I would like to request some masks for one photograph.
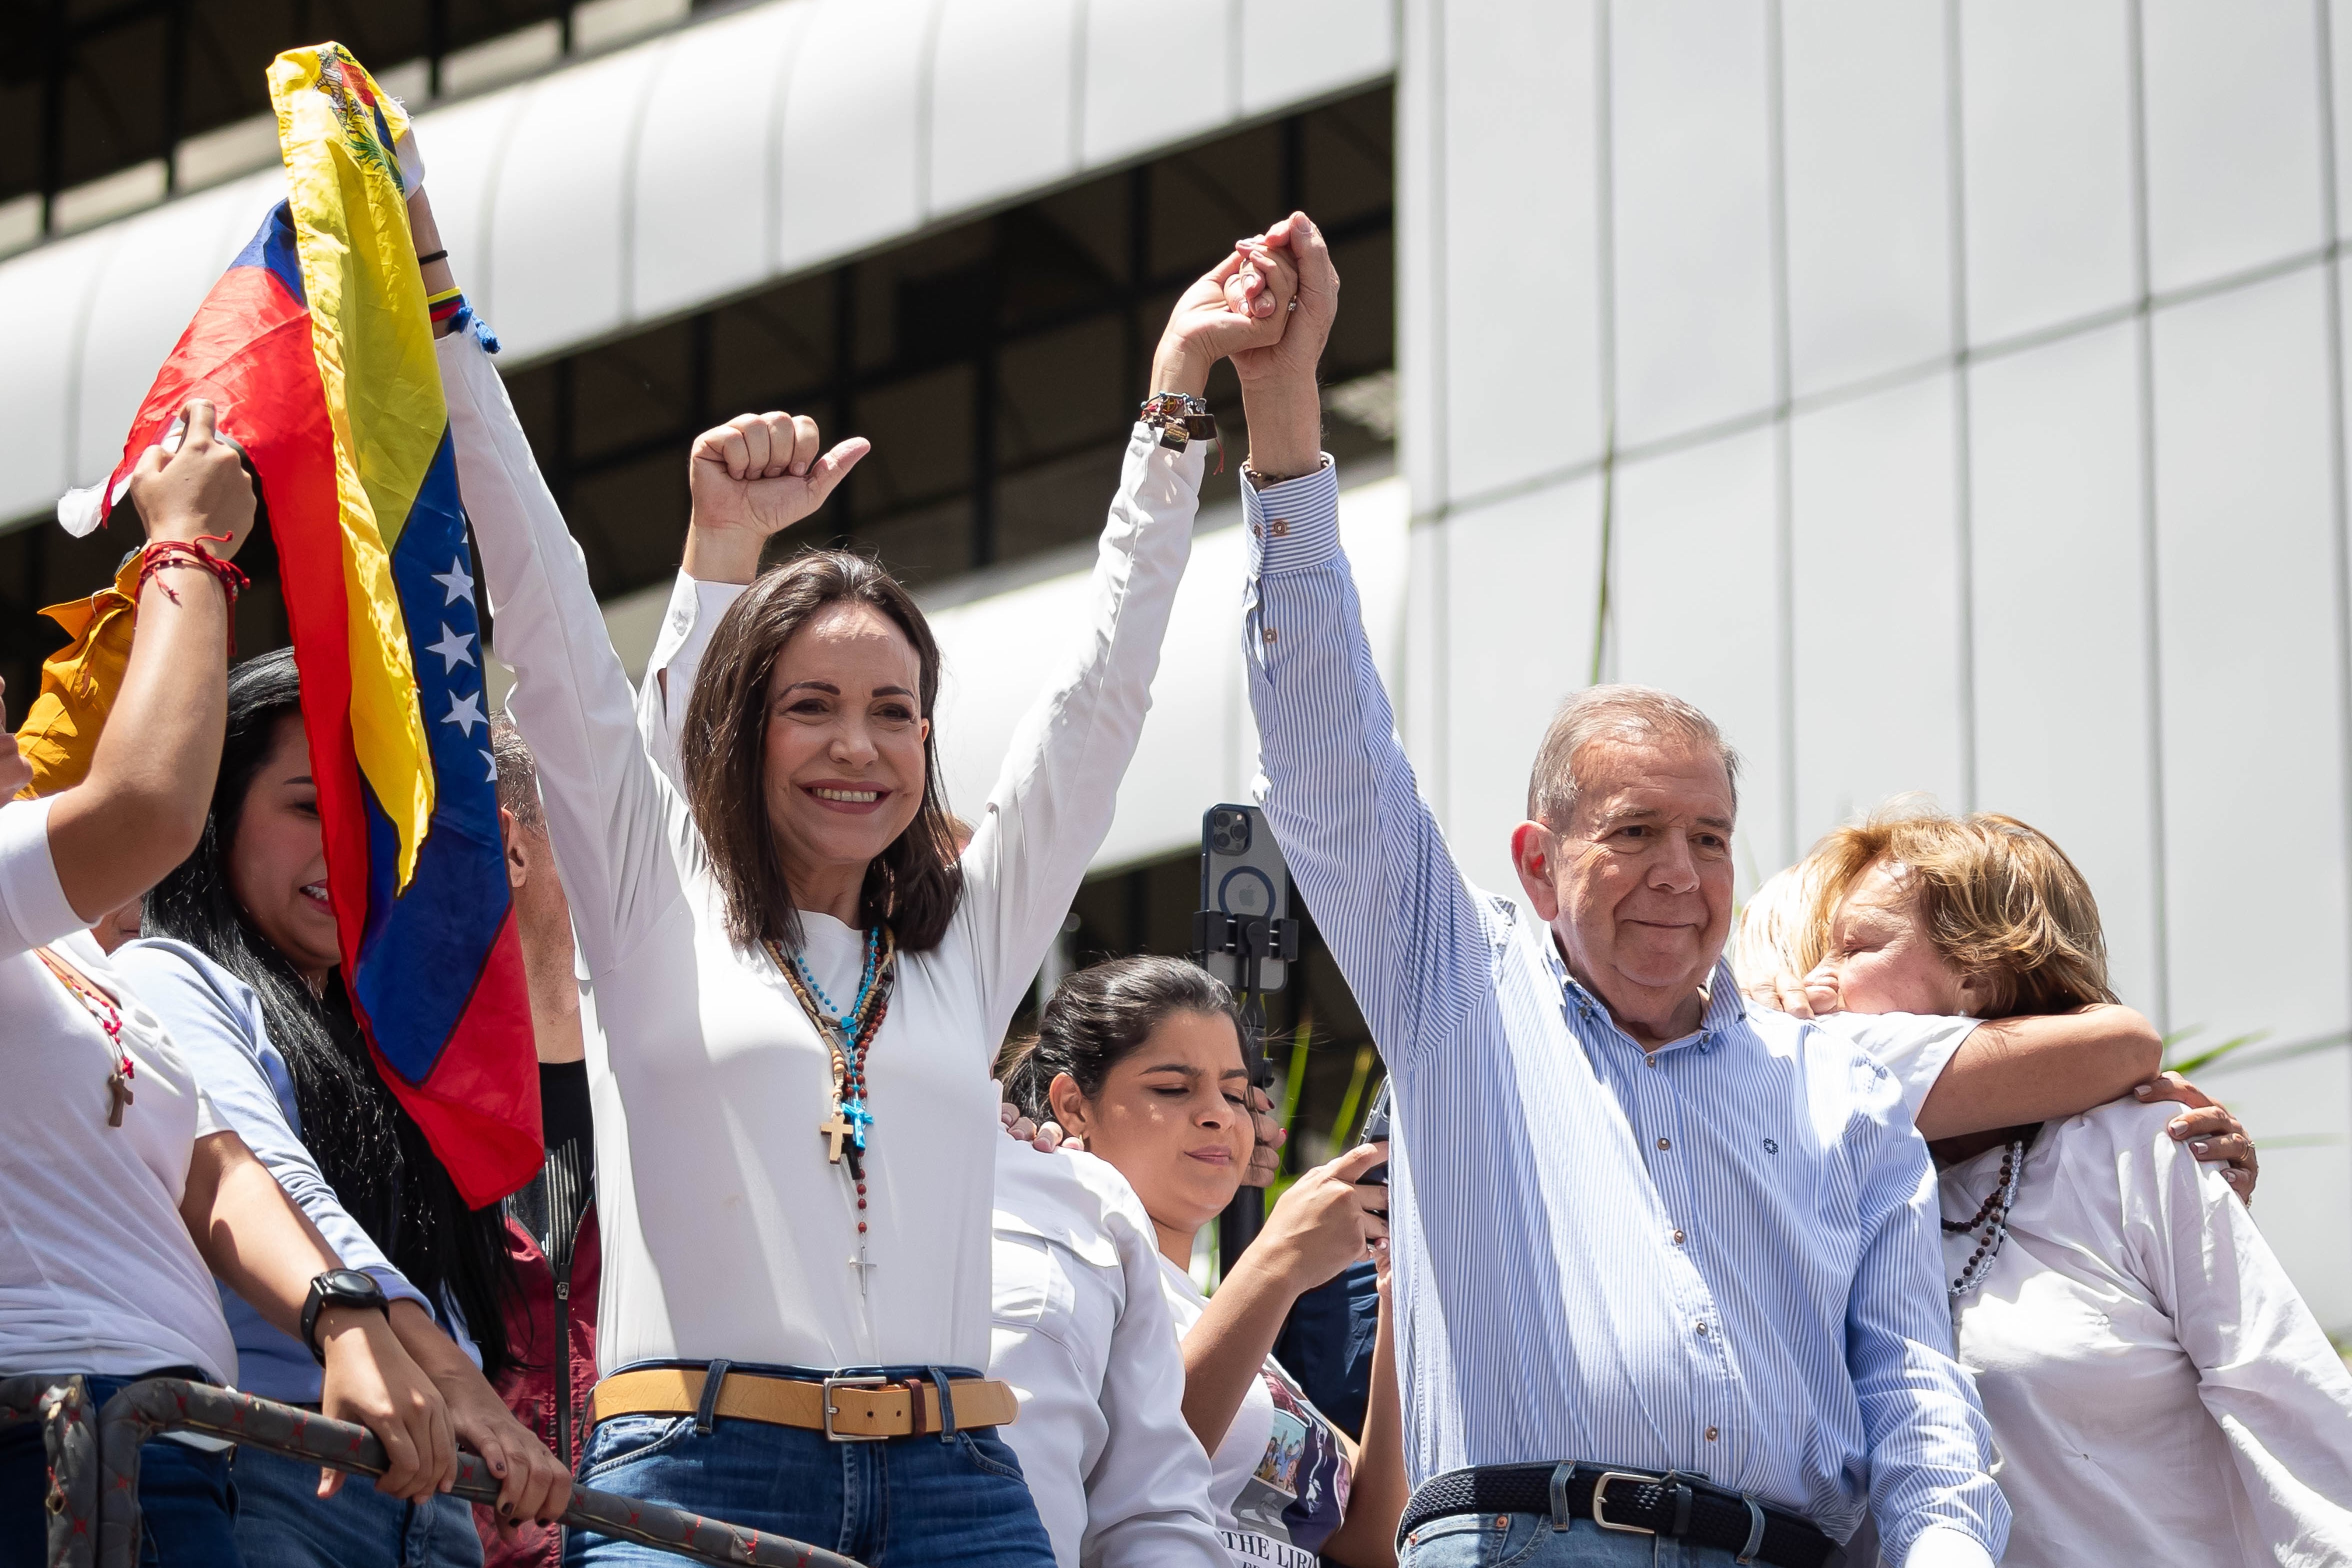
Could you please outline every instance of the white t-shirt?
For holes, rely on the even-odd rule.
[[[1838,1013],[1822,1016],[1813,1021],[1865,1051],[1898,1080],[1906,1109],[1914,1121],[1925,1099],[1961,1044],[1981,1021],[1971,1017],[1888,1014]]]
[[[0,1375],[76,1372],[121,1377],[190,1364],[224,1384],[236,1376],[236,1350],[211,1277],[178,1211],[194,1140],[225,1130],[159,1021],[131,997],[65,897],[48,848],[47,800],[0,803],[0,1076],[7,1090],[0,1095]],[[47,945],[119,1003],[134,1095],[118,1127],[108,1124],[113,1047],[95,1017],[33,951]]]
[[[1237,1568],[1318,1568],[1320,1548],[1341,1523],[1350,1490],[1358,1446],[1317,1410],[1289,1374],[1269,1354],[1211,1459],[1213,1480],[1210,1498],[1228,1554]],[[1161,1257],[1161,1280],[1179,1340],[1198,1322],[1208,1303],[1189,1275]]]
[[[2021,1568],[2123,1563],[2161,1568],[2307,1568],[2352,1562],[2352,1378],[2219,1169],[2206,1169],[2166,1131],[2179,1106],[2118,1102],[2044,1127],[2025,1156],[2004,1243],[1983,1281],[1957,1303],[1958,1356],[1974,1375],[1998,1450],[1994,1473],[2014,1512],[2004,1563]],[[2003,1150],[1992,1149],[1942,1174],[1942,1215],[1968,1222],[1998,1184]],[[1946,1236],[1947,1274],[1958,1279],[1979,1239]]]

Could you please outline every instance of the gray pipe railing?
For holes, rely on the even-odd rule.
[[[146,1379],[121,1388],[91,1419],[86,1385],[79,1377],[25,1376],[0,1380],[0,1426],[35,1419],[43,1420],[52,1471],[47,1532],[50,1568],[134,1568],[142,1530],[137,1482],[142,1444],[167,1431],[191,1431],[373,1479],[389,1468],[382,1444],[365,1428],[226,1388],[167,1376]],[[631,1498],[575,1486],[562,1525],[637,1543],[720,1568],[862,1568],[851,1559],[811,1545]],[[479,1457],[461,1452],[454,1494],[473,1502],[495,1503],[500,1487]]]
[[[0,1427],[37,1421],[42,1423],[51,1486],[45,1500],[48,1568],[92,1568],[98,1506],[97,1423],[83,1377],[33,1375],[0,1378]]]

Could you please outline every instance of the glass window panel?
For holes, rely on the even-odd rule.
[[[2131,130],[2127,0],[2083,0],[2058,6],[2033,0],[1972,0],[1959,7],[1969,331],[1973,342],[1993,341],[2125,303],[2134,293]]]
[[[1773,551],[1773,444],[1771,429],[1748,433],[1625,466],[1616,476],[1616,560],[1609,597],[1614,663],[1603,674],[1664,689],[1705,711],[1745,759],[1741,771],[1738,878],[1744,894],[1798,853],[1780,830],[1780,599]]]
[[[1448,743],[1445,828],[1458,861],[1471,881],[1491,891],[1512,894],[1517,886],[1510,858],[1508,834],[1524,815],[1530,766],[1549,718],[1561,699],[1588,684],[1598,582],[1598,481],[1588,476],[1455,516],[1446,525],[1445,700]]]
[[[2319,272],[2315,269],[2160,312],[2155,321],[2156,465],[2168,926],[2173,1027],[2202,1025],[2212,1040],[2256,1029],[2286,1041],[2345,1027],[2347,926],[2342,751],[2324,303]],[[2263,828],[2289,835],[2274,852],[2253,847]]]
[[[1964,804],[1961,766],[1952,384],[1942,375],[1797,417],[1791,430],[1797,821],[1799,843],[1897,794],[1923,790],[1955,810]]]
[[[1784,8],[1782,28],[1790,356],[1793,390],[1799,396],[1948,352],[1952,318],[1944,7],[1936,0],[1801,0]]]
[[[2155,1017],[2160,1014],[2154,889],[2149,702],[2136,330],[2128,322],[2032,350],[1980,361],[1972,371],[1970,423],[1979,805],[2019,817],[2053,836],[2082,870],[2100,899],[2117,992]]]
[[[1738,885],[1743,894],[1796,856],[1783,831],[1781,698],[1779,679],[1780,602],[1775,559],[1776,434],[1765,428],[1625,466],[1616,476],[1612,605],[1613,677],[1661,687],[1695,704],[1712,717],[1745,760],[1739,783]]]
[[[1472,497],[1598,455],[1601,444],[1599,251],[1593,64],[1595,23],[1590,4],[1564,1],[1522,8],[1511,27],[1497,27],[1480,7],[1446,6],[1445,70],[1453,89],[1444,99],[1444,184],[1431,219],[1444,225],[1443,272],[1428,278],[1424,308],[1442,317],[1447,493]],[[1526,198],[1530,157],[1541,159],[1543,198]],[[1481,236],[1490,222],[1507,215],[1507,241],[1493,245]]]
[[[1774,398],[1768,197],[1764,10],[1761,6],[1711,7],[1654,3],[1615,6],[1612,23],[1618,441],[1622,446],[1697,428],[1768,407]]]
[[[831,410],[800,407],[786,400],[829,389],[833,370],[836,277],[827,274],[789,284],[714,311],[710,326],[711,408],[718,418],[748,409],[782,406],[826,419]]]
[[[2149,247],[2153,287],[2161,292],[2263,264],[2315,246],[2321,235],[2319,67],[2312,8],[2284,5],[2213,6],[2192,0],[2147,0],[2142,10],[2148,156]]]
[[[669,580],[677,570],[684,545],[688,507],[682,452],[663,451],[579,478],[564,502],[565,518],[581,545],[599,599]]]
[[[583,462],[656,441],[676,444],[681,462],[696,399],[691,374],[691,325],[680,322],[574,356],[574,456]],[[712,413],[714,421],[747,411],[731,408]]]

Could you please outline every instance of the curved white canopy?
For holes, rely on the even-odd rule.
[[[1395,66],[1393,0],[1234,0],[1172,10],[1139,0],[768,0],[509,88],[424,112],[417,121],[437,219],[472,294],[518,359],[538,358],[845,257],[936,223],[1388,75]],[[283,188],[270,169],[0,262],[0,340],[9,347],[0,393],[0,521],[46,515],[60,494],[110,469],[131,413],[192,311]]]

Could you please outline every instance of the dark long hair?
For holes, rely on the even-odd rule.
[[[1056,1076],[1066,1071],[1089,1100],[1098,1095],[1111,1069],[1141,1046],[1159,1025],[1172,1016],[1189,1013],[1238,1019],[1231,990],[1201,967],[1185,960],[1151,955],[1111,959],[1074,971],[1060,982],[1042,1010],[1036,1036],[1011,1046],[999,1063],[1004,1096],[1040,1124],[1053,1116],[1048,1090]]]
[[[709,854],[711,873],[725,899],[729,934],[746,951],[769,939],[797,946],[802,936],[800,918],[768,819],[762,781],[770,673],[790,638],[828,605],[854,601],[877,610],[906,635],[919,657],[919,716],[932,721],[940,682],[940,654],[922,612],[904,588],[873,560],[845,551],[809,550],[764,574],[724,612],[711,637],[688,704],[680,741],[682,788]],[[935,727],[925,739],[925,790],[915,820],[869,864],[860,895],[859,925],[887,921],[902,951],[924,952],[940,942],[961,898],[962,881],[950,814],[941,795]]]
[[[246,660],[228,674],[226,739],[209,814],[196,850],[150,893],[143,934],[179,940],[202,952],[250,987],[259,999],[267,1034],[287,1061],[301,1121],[303,1140],[344,1207],[427,1300],[456,1303],[491,1376],[516,1364],[504,1331],[503,1298],[514,1290],[499,1207],[468,1209],[422,1132],[386,1086],[372,1060],[338,971],[319,996],[256,926],[230,892],[227,870],[247,795],[288,722],[299,722],[299,682],[290,650]]]

